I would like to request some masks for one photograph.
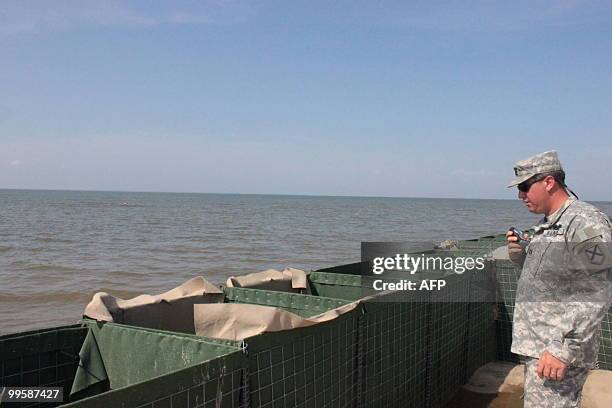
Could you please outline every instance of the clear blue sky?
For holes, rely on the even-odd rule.
[[[130,1],[5,1],[0,2],[0,188],[23,188],[444,197],[513,198],[516,191],[505,189],[515,161],[547,149],[557,149],[566,169],[570,186],[588,200],[612,200],[612,3],[604,1],[402,1],[209,1],[172,2]]]

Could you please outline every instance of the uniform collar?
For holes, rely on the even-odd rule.
[[[539,225],[533,227],[536,233],[537,233],[543,230],[549,229],[557,224],[558,221],[562,215],[576,200],[576,198],[569,196],[566,200],[561,207],[552,214],[547,217],[544,217],[539,223]]]

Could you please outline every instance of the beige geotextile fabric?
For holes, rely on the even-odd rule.
[[[360,302],[353,302],[309,318],[304,318],[298,315],[275,307],[247,304],[204,304],[194,305],[194,317],[195,333],[200,336],[234,340],[241,340],[265,332],[274,332],[305,327],[332,320],[354,309]]]
[[[201,277],[195,277],[175,288],[159,295],[141,295],[131,299],[125,300],[115,297],[105,292],[96,293],[83,312],[83,316],[100,321],[112,322],[150,328],[190,333],[194,333],[193,305],[195,304],[223,302],[224,296],[222,290]]]
[[[308,284],[308,280],[305,272],[301,270],[289,267],[284,269],[282,272],[274,269],[269,269],[265,271],[234,277],[229,277],[226,283],[227,287],[237,287],[269,290],[298,293],[311,293]]]

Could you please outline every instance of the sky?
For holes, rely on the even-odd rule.
[[[558,150],[570,187],[586,200],[612,200],[612,3],[604,1],[322,1],[14,1],[0,1],[0,188],[427,197],[483,198],[516,198],[516,191],[505,187],[513,176],[512,163],[545,150]]]

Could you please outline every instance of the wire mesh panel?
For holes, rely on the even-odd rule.
[[[224,356],[199,365],[190,367],[179,372],[158,377],[143,383],[139,383],[124,389],[108,392],[99,397],[85,399],[61,407],[97,408],[112,407],[128,407],[147,408],[170,407],[201,408],[234,407],[247,407],[248,403],[246,387],[246,363],[240,351],[233,355]]]
[[[402,299],[398,302],[381,302],[379,297],[365,302],[365,314],[361,319],[360,354],[362,358],[361,380],[362,388],[361,400],[362,406],[424,406],[441,407],[448,402],[477,368],[495,359],[495,288],[492,270],[488,267],[480,271],[468,272],[461,275],[433,271],[401,276],[413,280],[436,279],[443,278],[447,284],[440,296],[428,291],[399,294]],[[335,271],[359,268],[361,264],[353,264],[311,273],[309,279],[313,292],[337,297],[357,292],[351,287],[359,277],[339,274]],[[445,257],[464,256],[454,251],[431,251],[429,255]],[[397,339],[403,339],[410,344],[403,343]],[[369,279],[361,277],[366,283]]]
[[[497,320],[495,323],[496,331],[497,353],[497,359],[501,361],[505,361],[517,363],[522,363],[522,356],[515,354],[511,352],[512,338],[512,322],[503,321]]]
[[[358,377],[358,359],[359,317],[363,312],[362,305],[330,321],[320,323],[309,327],[262,334],[244,339],[248,351],[250,401],[251,407],[351,407],[356,406],[359,388]],[[316,296],[242,288],[225,288],[227,302],[254,304],[281,308],[304,317],[309,317],[350,303],[350,301]]]
[[[66,396],[66,390],[70,390],[79,362],[79,351],[87,334],[87,329],[77,325],[73,325],[14,334],[0,337],[0,386],[11,387],[62,387]],[[2,406],[11,407],[40,407],[54,406],[58,404],[30,403],[6,403]]]
[[[328,297],[353,301],[357,300],[380,293],[371,286],[371,278],[369,281],[361,275],[351,275],[329,272],[320,272],[316,271],[308,274],[309,285],[312,291],[313,295]]]
[[[466,371],[466,378],[469,379],[474,372],[480,367],[487,363],[496,359],[495,313],[496,313],[494,273],[491,262],[487,262],[485,270],[471,270],[468,318],[467,352]]]
[[[85,322],[93,334],[109,379],[109,384],[112,391],[75,402],[75,406],[93,407],[110,406],[122,404],[126,406],[151,406],[155,403],[160,404],[164,401],[175,401],[172,406],[197,407],[208,405],[230,407],[244,405],[246,390],[246,359],[240,348],[194,336],[182,336],[176,334],[109,323],[101,324],[91,321]]]
[[[509,260],[496,260],[494,265],[497,284],[497,295],[496,330],[497,352],[497,358],[502,361],[516,362],[517,363],[522,361],[522,357],[511,352],[512,336],[512,324],[516,298],[517,282],[521,273],[521,269],[517,267]]]
[[[427,387],[426,379],[428,340],[428,306],[427,302],[383,301],[365,302],[366,313],[360,319],[360,352],[362,361],[360,375],[362,385],[361,390],[360,407],[426,407]]]
[[[459,390],[466,381],[466,354],[470,303],[466,302],[456,302],[462,293],[469,293],[469,280],[462,276],[450,275],[446,279],[448,289],[434,301],[430,305],[429,316],[429,350],[427,374],[428,382],[428,407],[443,407]]]
[[[228,288],[224,288],[225,298],[225,302],[234,303],[252,304],[256,305],[276,307],[299,315],[303,317],[310,317],[348,304],[350,301],[339,299],[308,295],[303,295],[291,293],[257,289],[226,287]]]
[[[488,303],[472,303],[469,311],[470,317],[468,330],[467,347],[466,372],[466,379],[469,379],[474,372],[480,367],[488,363],[497,359],[496,323],[493,317],[494,313],[494,304]]]
[[[196,408],[243,407],[248,407],[248,394],[246,390],[246,363],[245,358],[239,350],[233,354],[220,357],[204,363],[189,367],[180,371],[162,376],[124,388],[107,392],[98,396],[87,398],[61,407],[80,408],[130,407],[143,408],[174,407]]]
[[[325,272],[311,272],[309,276],[309,283],[314,293],[351,300],[378,294],[375,298],[370,298],[364,301],[364,313],[359,317],[360,393],[360,407],[421,407],[426,405],[426,379],[428,306],[426,297],[409,299],[392,293],[382,293],[373,289],[370,284],[372,280],[358,275],[348,275]]]
[[[516,299],[517,283],[521,273],[521,269],[515,266],[511,261],[505,260],[496,260],[494,266],[497,285],[497,296],[498,302],[497,319],[503,321],[512,321]]]
[[[599,369],[612,370],[612,307],[611,305],[602,322],[600,332],[600,347],[598,357],[598,361],[597,365]]]
[[[516,280],[514,268],[502,270],[497,276],[498,282],[492,281],[496,276],[496,264],[487,261],[487,267],[482,270],[475,269],[471,271],[471,279],[469,300],[470,304],[468,312],[469,320],[468,326],[466,374],[467,378],[480,366],[496,358],[515,361],[510,352],[511,332],[499,320],[506,322],[511,321],[516,291]],[[505,234],[498,234],[470,240],[458,241],[456,249],[448,250],[455,256],[487,257],[496,249],[506,244]],[[500,303],[496,304],[495,299],[496,284]],[[510,339],[506,336],[510,332]]]
[[[458,275],[431,271],[413,275],[403,274],[399,278],[417,281],[443,279],[447,283],[440,295],[433,291],[404,291],[384,293],[364,301],[365,314],[360,318],[361,394],[361,406],[406,406],[411,407],[442,406],[451,399],[465,382],[469,368],[494,359],[494,327],[493,302],[469,303],[472,284],[475,293],[482,294],[483,301],[492,297],[490,290],[483,282],[472,281],[471,274]],[[314,292],[319,292],[334,296],[356,293],[352,287],[360,278],[365,290],[372,279],[364,277],[342,275],[335,273],[313,272],[308,276]],[[392,282],[394,278],[386,278],[385,282]],[[450,255],[442,251],[441,255]]]
[[[239,401],[233,397],[231,407],[239,403],[252,407],[352,407],[356,404],[358,393],[357,371],[358,355],[358,319],[363,307],[358,307],[330,321],[303,328],[278,332],[271,332],[249,337],[238,343],[244,347],[246,361],[245,380],[246,397]],[[225,303],[241,303],[279,308],[307,318],[350,303],[346,300],[245,288],[224,288],[224,299]],[[235,346],[238,342],[196,336],[192,333],[176,333],[155,329],[116,325],[136,329],[141,332],[159,333],[189,339],[194,338],[219,345]],[[209,404],[208,400],[213,394],[204,386],[202,395],[183,389],[170,399],[166,397],[157,401],[155,407],[170,403],[174,406],[182,406],[187,395],[200,395],[199,400]],[[208,386],[219,390],[220,384],[215,378],[212,373],[206,378]],[[229,391],[217,396],[215,401],[225,403],[225,395],[232,396],[236,395]],[[236,376],[232,374],[232,382],[226,381],[222,385],[231,389],[236,386]]]
[[[177,406],[190,408],[201,407],[242,407],[247,403],[246,380],[247,360],[241,349],[217,343],[208,342],[194,336],[188,337],[108,323],[104,324],[89,321],[79,326],[67,326],[0,337],[0,353],[2,365],[2,385],[27,387],[58,386],[63,388],[64,401],[72,401],[65,407],[140,407]],[[57,404],[29,404],[18,403],[5,406],[57,406]]]
[[[328,322],[320,323],[314,326],[272,333],[266,333],[246,339],[249,363],[250,402],[252,407],[352,407],[356,405],[358,390],[357,368],[358,358],[358,317],[360,312],[354,310]]]
[[[430,292],[431,300],[428,311],[428,349],[427,372],[427,395],[429,407],[444,407],[459,390],[477,368],[495,359],[494,283],[490,263],[486,263],[481,269],[467,268],[461,273],[445,272],[443,278],[446,283],[444,290]],[[475,257],[489,250],[490,244],[484,250],[481,244],[474,249],[458,250],[433,250],[430,256],[446,259],[455,258]],[[425,271],[425,276],[441,273],[434,271]]]

